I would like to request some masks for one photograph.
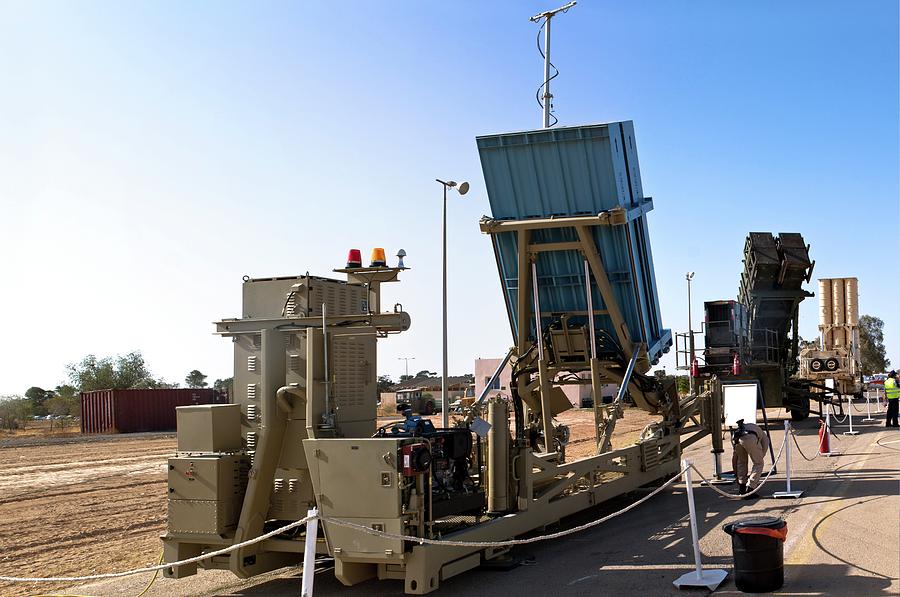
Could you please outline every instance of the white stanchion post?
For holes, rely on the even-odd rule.
[[[301,597],[312,597],[315,572],[316,548],[317,543],[318,513],[317,508],[313,508],[308,511],[308,516],[315,517],[307,522],[306,529],[305,546],[303,562],[303,571],[301,591]]]
[[[790,439],[791,428],[790,421],[784,420],[785,436],[786,480],[786,491],[773,492],[773,498],[798,498],[803,495],[803,491],[792,491],[791,482],[791,472],[792,468],[791,453],[792,449]]]
[[[686,459],[682,463],[682,468],[686,470],[684,474],[687,495],[695,565],[695,571],[684,574],[672,583],[678,588],[691,587],[705,587],[713,592],[727,576],[727,571],[719,569],[702,570],[701,556],[692,484],[691,461]]]
[[[849,431],[843,432],[843,435],[857,435],[861,432],[853,430],[852,409],[853,409],[852,402],[852,395],[847,395],[847,413],[849,420]]]
[[[866,390],[865,396],[866,396],[867,413],[867,417],[862,422],[872,422],[876,420],[872,418],[870,402],[870,390]]]

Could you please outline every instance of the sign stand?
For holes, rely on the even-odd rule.
[[[720,569],[703,570],[701,560],[695,508],[692,487],[691,460],[682,460],[682,466],[685,470],[684,474],[689,510],[695,566],[695,570],[685,574],[672,582],[679,589],[687,587],[705,587],[711,591],[715,590],[727,576],[727,571]]]

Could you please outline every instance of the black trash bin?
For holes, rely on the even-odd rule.
[[[735,583],[736,587],[743,592],[758,593],[770,592],[781,588],[784,582],[783,555],[783,544],[787,535],[787,522],[777,517],[754,517],[723,525],[723,530],[732,537]]]

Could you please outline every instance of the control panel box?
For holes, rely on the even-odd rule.
[[[237,524],[250,466],[248,458],[243,455],[209,455],[205,456],[185,456],[168,459],[168,513],[169,531],[176,533],[196,533],[220,535],[234,528]]]
[[[177,436],[177,451],[182,452],[214,453],[221,452],[236,452],[242,450],[241,427],[241,410],[239,404],[213,404],[180,407],[176,408]]]

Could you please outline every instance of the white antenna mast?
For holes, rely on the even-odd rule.
[[[543,127],[548,129],[551,125],[550,123],[552,100],[553,97],[550,91],[550,69],[552,65],[550,61],[550,27],[552,17],[560,13],[566,12],[577,4],[577,1],[572,1],[567,4],[556,9],[541,13],[530,18],[530,21],[536,23],[545,20],[543,26],[545,30],[544,55],[544,81],[542,86],[544,90],[541,103],[543,115]]]

